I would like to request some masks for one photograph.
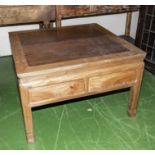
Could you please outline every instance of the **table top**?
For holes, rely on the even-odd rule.
[[[96,61],[100,59],[105,60],[114,58],[118,58],[131,56],[140,55],[144,57],[144,53],[137,48],[123,40],[119,38],[107,30],[97,24],[86,24],[88,25],[69,26],[57,29],[43,30],[33,30],[13,32],[10,33],[10,38],[12,49],[14,59],[17,72],[17,74],[20,74],[28,72],[34,72],[40,70],[48,70],[54,67],[62,66],[66,65],[86,63]]]
[[[24,50],[23,51],[29,66],[32,66],[48,64],[52,63],[72,60],[92,57],[96,56],[100,56],[108,54],[128,51],[128,49],[123,46],[105,33],[97,29],[92,25],[88,25],[90,26],[83,26],[75,27],[67,29],[63,29],[59,31],[39,31],[41,32],[36,31],[25,33],[19,33],[19,38],[21,42],[21,44]]]

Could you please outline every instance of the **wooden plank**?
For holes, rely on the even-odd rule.
[[[140,6],[136,5],[63,5],[59,6],[55,6],[59,8],[57,11],[57,12],[56,16],[61,15],[62,18],[66,18],[82,16],[95,15],[113,14],[116,13],[123,13],[127,12],[138,11]]]
[[[4,4],[4,6],[0,6],[0,25],[20,24],[23,23],[31,23],[47,21],[51,21],[55,20],[55,6],[47,5],[9,5],[5,6]]]

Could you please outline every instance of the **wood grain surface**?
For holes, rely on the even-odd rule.
[[[126,13],[130,13],[134,11],[138,11],[140,7],[141,6],[135,5],[69,5],[57,5],[56,8],[56,25],[57,27],[61,27],[61,20],[63,19],[76,17],[80,17],[96,15],[105,15],[109,14]],[[126,29],[126,31],[130,31],[130,27],[131,21],[129,17],[127,20]]]
[[[57,6],[57,11],[59,15],[63,18],[79,16],[98,15],[96,14],[108,14],[119,13],[130,12],[139,10],[139,7],[141,6],[135,5],[60,5],[62,6],[57,5],[56,8]]]
[[[125,88],[130,88],[131,90],[128,112],[130,116],[135,116],[138,103],[138,99],[143,73],[145,52],[144,52],[128,42],[116,36],[104,28],[97,24],[88,24],[84,25],[69,26],[60,28],[55,28],[51,30],[33,30],[13,32],[9,33],[13,56],[15,64],[17,76],[18,77],[22,103],[24,120],[25,120],[25,126],[28,143],[34,143],[34,138],[32,114],[31,108],[62,101],[96,94]]]
[[[29,66],[33,66],[42,65],[59,62],[63,62],[71,60],[81,59],[90,57],[101,56],[108,54],[110,54],[124,52],[128,51],[128,49],[126,48],[107,34],[102,32],[91,25],[90,26],[86,25],[86,26],[77,27],[77,26],[71,29],[70,28],[66,29],[61,29],[57,31],[53,30],[49,31],[45,31],[37,32],[37,31],[33,33],[32,32],[23,34],[19,34],[20,40],[21,40],[21,44],[24,50],[23,51]],[[108,45],[113,45],[111,46]]]
[[[55,19],[55,6],[47,5],[0,5],[0,25],[6,25],[15,24],[28,23],[41,22],[54,21]]]

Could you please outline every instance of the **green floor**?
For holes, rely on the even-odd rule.
[[[76,101],[69,101],[57,106],[51,106],[34,109],[33,113],[33,117],[35,128],[35,144],[27,144],[25,134],[22,114],[16,81],[16,78],[11,57],[0,58],[0,149],[155,149],[155,76],[145,70],[137,115],[135,118],[129,118],[127,114],[128,100],[129,91],[123,91],[115,93],[105,94],[98,96],[83,99]]]

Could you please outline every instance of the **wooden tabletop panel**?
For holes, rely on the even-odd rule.
[[[105,61],[105,63],[110,60],[112,62],[117,60],[121,60],[131,57],[140,56],[145,55],[139,49],[127,42],[121,39],[102,27],[97,24],[87,24],[85,25],[68,26],[57,29],[45,30],[32,30],[12,32],[9,34],[10,36],[11,45],[17,73],[18,76],[25,76],[32,73],[38,74],[42,73],[46,71],[51,71],[57,67],[58,68],[66,66],[70,67],[75,65],[89,63],[89,64],[98,61]]]
[[[103,32],[102,32],[92,25],[84,25],[84,26],[57,30],[41,31],[37,31],[25,33],[19,33],[19,38],[20,38],[24,53],[29,66],[43,65],[52,63],[72,60],[92,57],[115,53],[128,51],[128,49],[126,48],[117,41],[115,40],[109,35]]]

